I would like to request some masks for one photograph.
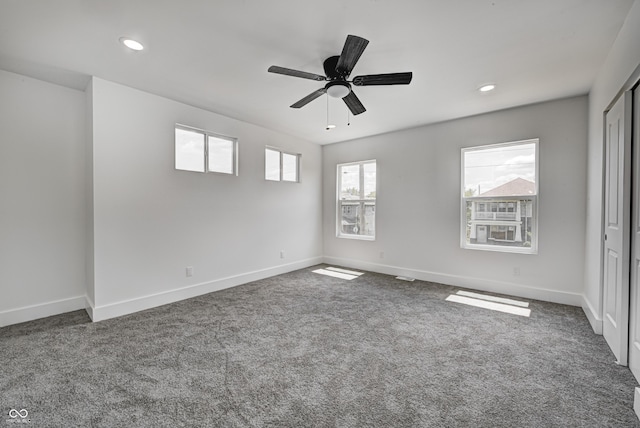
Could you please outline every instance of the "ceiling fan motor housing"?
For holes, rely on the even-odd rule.
[[[325,86],[326,91],[329,96],[336,98],[343,98],[351,92],[351,85],[345,80],[348,76],[340,73],[337,69],[337,66],[340,56],[333,56],[326,59],[323,64],[324,70],[326,75],[330,81]]]
[[[332,56],[328,58],[323,62],[323,66],[325,73],[325,75],[331,80],[339,79],[346,80],[347,76],[346,75],[342,75],[337,71],[337,67],[338,61],[340,57],[338,56]]]

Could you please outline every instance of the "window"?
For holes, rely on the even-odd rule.
[[[337,186],[338,192],[337,215],[337,237],[367,239],[371,240],[375,238],[376,178],[376,160],[337,165]]]
[[[278,181],[299,182],[300,159],[301,155],[283,152],[278,149],[266,147],[265,150],[265,180]]]
[[[207,135],[208,147],[208,170],[211,172],[216,172],[230,174],[234,174],[235,172],[234,164],[235,158],[235,141],[226,138],[216,137],[211,135]]]
[[[233,138],[218,135],[205,131],[180,125],[176,125],[175,130],[175,168],[181,170],[200,172],[213,172],[226,174],[237,175],[237,140]]]
[[[278,151],[267,148],[265,151],[265,179],[269,180],[280,181],[280,152]]]
[[[182,170],[200,172],[205,172],[205,135],[198,132],[176,127],[175,132],[175,168]]]
[[[462,149],[461,246],[467,248],[536,254],[537,249],[538,155],[538,139],[528,140]]]

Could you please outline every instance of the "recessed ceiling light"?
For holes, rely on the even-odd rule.
[[[127,47],[131,49],[136,51],[140,51],[144,49],[144,46],[139,42],[130,38],[126,37],[122,37],[118,40]]]
[[[336,125],[332,124],[328,124],[326,127],[327,132],[328,131],[332,129],[336,128]]]
[[[496,85],[492,83],[490,84],[486,84],[481,86],[478,90],[481,92],[488,92],[494,90],[496,87]]]

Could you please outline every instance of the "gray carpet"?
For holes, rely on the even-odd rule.
[[[0,329],[0,426],[11,408],[28,410],[31,427],[176,427],[181,426],[254,427],[640,427],[632,408],[635,380],[627,368],[618,366],[602,337],[594,334],[580,308],[532,301],[530,319],[444,301],[457,288],[426,282],[404,282],[385,275],[369,273],[350,281],[313,274],[309,268],[112,320],[94,323],[81,311]]]

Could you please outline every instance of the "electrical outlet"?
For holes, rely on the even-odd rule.
[[[518,267],[514,267],[513,271],[513,275],[516,276],[520,276],[520,268]]]
[[[187,267],[186,268],[186,276],[188,277],[192,277],[193,275],[193,267],[189,266]]]
[[[286,251],[282,250],[280,252],[280,258],[283,259],[285,258],[285,252]]]
[[[380,259],[384,259],[384,251],[380,251],[379,256]]]

